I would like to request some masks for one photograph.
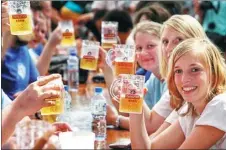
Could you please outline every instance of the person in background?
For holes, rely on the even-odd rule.
[[[169,12],[159,4],[157,3],[153,3],[155,4],[151,4],[149,7],[145,7],[136,13],[135,12],[134,24],[136,25],[138,23],[142,21],[149,20],[155,22],[162,23],[168,19],[171,16]],[[138,62],[139,67],[136,72],[136,74],[141,75],[145,75],[145,83],[148,80],[151,74],[151,72],[150,70],[148,71],[141,67],[140,66]],[[134,28],[127,39],[126,43],[131,44],[135,43],[134,42],[133,36],[134,34],[134,30],[135,30]]]
[[[120,44],[125,44],[128,36],[129,36],[130,33],[133,27],[132,19],[128,12],[121,10],[119,10],[115,9],[110,11],[104,16],[103,21],[113,21],[118,22],[118,34],[120,42]]]
[[[171,15],[180,14],[181,14],[182,8],[182,3],[184,2],[174,1],[156,1],[158,2],[154,1],[139,1],[141,2],[137,3],[136,8],[135,12],[136,10],[136,12],[145,7],[147,7],[153,4],[157,3],[164,7],[164,8],[168,10]]]
[[[225,58],[226,50],[226,28],[225,23],[226,25],[226,18],[225,20],[226,14],[226,1],[201,1],[193,0],[194,8],[200,22],[201,22],[206,33],[209,38],[212,41],[216,44],[223,53]]]
[[[20,35],[16,36],[12,36],[9,31],[4,33],[4,35],[3,39],[9,39],[6,37],[13,37],[13,40],[7,45],[5,45],[4,51],[6,51],[4,57],[3,55],[2,70],[2,88],[7,95],[13,100],[14,98],[20,94],[20,91],[24,90],[28,85],[28,84],[33,82],[36,81],[36,80],[39,75],[45,75],[47,72],[49,67],[49,63],[52,55],[52,52],[57,44],[60,43],[61,37],[61,33],[60,28],[57,28],[53,33],[49,40],[47,42],[45,46],[42,54],[39,59],[37,63],[37,68],[32,61],[28,51],[27,44],[27,40],[26,36],[22,36]],[[2,5],[2,17],[7,18],[8,18],[7,4],[3,4],[5,5]]]
[[[157,3],[154,3],[147,7],[142,8],[142,9],[135,13],[134,22],[135,25],[140,22],[144,20],[150,20],[155,22],[162,23],[168,19],[171,15],[164,7]]]
[[[169,86],[169,91],[171,95],[171,104],[179,114],[179,119],[155,138],[150,139],[147,134],[145,127],[145,122],[143,114],[130,114],[130,128],[131,134],[132,148],[151,149],[226,149],[226,129],[225,125],[226,105],[226,66],[224,60],[216,46],[207,39],[197,38],[185,40],[174,49],[169,59],[169,69],[167,78],[167,82]],[[139,144],[134,146],[134,142]],[[181,109],[181,111],[177,110]]]
[[[103,9],[104,10],[98,10],[94,12],[94,15],[92,19],[86,23],[86,25],[91,32],[92,32],[94,36],[96,41],[101,42],[101,24],[103,19],[105,15],[108,11]]]
[[[1,88],[1,92],[2,126],[2,137],[1,139],[2,147],[10,137],[13,132],[15,129],[16,124],[21,121],[29,120],[28,115],[33,114],[38,110],[45,106],[50,106],[55,104],[52,102],[47,101],[44,99],[51,97],[58,97],[60,94],[60,87],[56,85],[49,85],[47,87],[47,83],[60,77],[60,75],[55,74],[48,76],[41,79],[43,80],[37,81],[31,84],[12,102],[2,89]],[[7,9],[7,5],[6,3],[2,3],[2,16],[1,20],[2,30],[2,38],[4,42],[6,37],[8,38],[12,37],[11,34],[7,34],[10,32],[9,18]],[[65,123],[59,123],[59,122],[52,125],[56,127],[56,132],[64,131],[68,130],[71,131],[71,129],[69,125]],[[8,50],[2,47],[2,51]],[[33,99],[33,101],[30,100]]]
[[[160,48],[160,32],[161,24],[160,24],[153,22],[146,21],[139,23],[135,28],[134,36],[134,40],[136,45],[136,58],[141,67],[147,70],[152,72],[151,76],[150,77],[146,83],[145,86],[148,90],[146,95],[145,95],[144,99],[150,110],[156,104],[164,92],[167,90],[166,85],[160,74],[158,60],[158,55]]]

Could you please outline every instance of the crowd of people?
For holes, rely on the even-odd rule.
[[[131,44],[135,45],[137,69],[135,74],[145,76],[145,86],[147,90],[144,97],[142,114],[125,114],[113,109],[119,110],[119,103],[112,96],[111,100],[115,107],[107,105],[107,123],[119,128],[130,130],[130,136],[132,149],[226,149],[226,143],[226,68],[225,63],[226,55],[226,1],[202,1],[194,0],[192,1],[155,1],[49,1],[31,1],[31,8],[33,16],[33,35],[11,35],[7,2],[1,2],[2,12],[2,58],[1,74],[2,88],[1,92],[2,114],[2,144],[6,143],[12,135],[18,122],[29,120],[29,116],[34,114],[43,107],[55,105],[46,99],[50,97],[59,97],[61,88],[57,85],[48,85],[49,82],[62,76],[58,74],[49,74],[51,58],[62,53],[62,49],[58,46],[62,38],[62,32],[58,23],[63,20],[72,20],[74,24],[77,54],[79,58],[82,40],[92,40],[101,42],[101,21],[113,21],[118,22],[118,44]],[[102,71],[106,86],[110,89],[112,83],[116,78],[111,68],[105,61],[107,53],[104,48],[100,47],[98,66]],[[65,123],[55,123],[54,125],[59,131],[67,129],[71,131],[70,126]],[[37,81],[37,77],[41,75],[45,77]]]

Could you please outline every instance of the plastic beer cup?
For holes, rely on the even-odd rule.
[[[113,49],[109,50],[106,57],[106,61],[108,65],[112,68],[115,76],[118,76],[120,74],[135,74],[135,67],[136,69],[135,60],[135,49],[134,45],[125,45],[117,44]]]
[[[140,114],[142,111],[143,102],[144,94],[144,90],[145,77],[141,75],[122,74],[112,83],[110,90],[110,95],[115,99],[119,101],[119,111],[125,113],[133,113]],[[116,89],[120,89],[116,92],[120,93],[117,97],[114,91]]]
[[[33,23],[32,20],[30,6],[30,1],[24,1],[18,0],[20,1],[8,1],[9,11],[9,12],[10,30],[12,35],[22,35],[31,34],[32,32]]]
[[[64,103],[63,90],[62,90],[61,93],[60,97],[56,98],[49,98],[45,100],[56,102],[55,103],[55,105],[53,106],[45,107],[41,108],[41,115],[56,115],[60,114],[64,112]],[[48,83],[46,84],[57,84],[61,86],[62,86],[62,88],[63,89],[63,85],[62,79],[61,78],[57,78],[59,79],[56,79],[52,81],[51,81]],[[38,76],[38,80],[43,77],[44,76],[40,76],[39,78]]]

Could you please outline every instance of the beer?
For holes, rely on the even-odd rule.
[[[55,105],[54,106],[44,107],[41,109],[41,115],[46,115],[61,114],[64,110],[64,100],[63,102],[62,98],[56,98],[56,100],[54,100],[52,99],[52,101],[55,101]],[[47,99],[47,100],[51,100],[51,99]]]
[[[27,14],[11,14],[9,18],[10,18],[10,26],[11,34],[14,35],[23,35],[32,33],[32,19],[30,13],[29,15]]]
[[[63,33],[62,37],[61,46],[63,46],[63,47],[75,45],[75,40],[74,33],[70,32],[67,32]]]
[[[114,22],[102,21],[101,30],[101,41],[102,45],[101,43],[102,47],[106,50],[108,50],[114,47],[112,46],[115,44],[117,44],[118,40],[117,38],[118,34],[118,22]]]
[[[143,98],[138,95],[135,95],[127,94],[123,96],[123,95],[120,96],[119,109],[120,112],[129,113],[135,113],[140,114],[142,112]]]
[[[111,50],[116,43],[117,45],[117,42],[111,42],[113,43],[108,42],[110,43],[104,42],[102,42],[102,48],[108,51],[110,48]]]
[[[96,70],[97,68],[99,53],[99,49],[100,43],[95,41],[83,40],[82,45],[81,55],[80,68],[87,70]]]
[[[98,59],[94,58],[96,57],[88,56],[84,56],[82,59],[81,57],[80,68],[87,70],[96,70],[97,68]]]
[[[114,68],[114,72],[117,77],[119,74],[135,74],[135,62],[119,62],[115,61],[114,64],[115,65]]]
[[[43,120],[47,122],[52,123],[57,122],[57,119],[58,115],[44,115],[42,116],[42,120]]]

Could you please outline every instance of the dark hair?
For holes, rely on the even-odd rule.
[[[150,5],[152,2],[150,1],[141,1],[137,3],[135,12],[137,12],[141,10],[141,9],[146,7]]]
[[[41,1],[31,1],[30,4],[31,9],[34,11],[42,11],[43,10],[43,6],[41,5]]]
[[[137,4],[136,8],[136,12],[142,9],[143,8],[147,7],[155,3],[161,4],[164,8],[168,10],[171,15],[177,14],[181,14],[182,10],[182,5],[181,3],[183,2],[175,1],[141,1]]]
[[[131,29],[133,28],[132,18],[131,17],[128,12],[127,12],[123,10],[119,10],[115,9],[110,11],[104,16],[103,21],[114,21],[118,22],[118,31],[121,32],[127,32]]]
[[[94,14],[93,20],[94,22],[104,17],[107,12],[107,10],[103,9],[99,10],[96,10]]]
[[[148,7],[142,8],[141,10],[137,12],[135,16],[134,23],[135,24],[139,23],[140,20],[143,15],[145,15],[146,16],[148,20],[155,22],[162,23],[168,19],[171,15],[170,14],[164,7],[157,3],[153,4]]]
[[[182,3],[178,1],[158,1],[160,2],[155,2],[161,4],[163,7],[169,11],[171,15],[177,14],[181,14],[182,12]]]

